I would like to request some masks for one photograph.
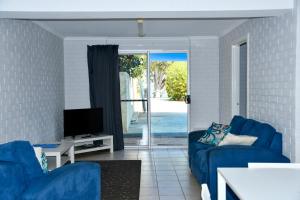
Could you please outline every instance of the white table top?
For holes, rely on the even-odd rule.
[[[226,182],[235,193],[241,200],[264,200],[268,199],[277,200],[300,200],[300,169],[267,169],[233,168],[218,168],[218,172],[223,176]]]

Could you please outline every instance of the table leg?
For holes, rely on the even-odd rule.
[[[56,156],[56,168],[61,167],[61,156],[62,155],[58,154]]]
[[[75,162],[74,153],[74,144],[69,150],[68,155],[70,159],[70,162],[73,163]]]
[[[217,174],[218,184],[218,200],[226,200],[226,182],[222,175],[218,172]]]

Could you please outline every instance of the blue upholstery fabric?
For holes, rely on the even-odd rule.
[[[230,133],[237,134],[239,134],[240,133],[242,128],[245,123],[246,123],[247,119],[243,118],[245,117],[239,116],[234,116],[230,124],[231,128]]]
[[[3,161],[9,161],[18,163],[23,166],[26,179],[27,182],[31,181],[32,179],[43,175],[43,172],[38,161],[36,157],[33,149],[31,145],[28,141],[13,141],[15,142],[11,142],[4,144],[0,145],[0,160]]]
[[[33,148],[29,142],[25,141],[16,141],[1,145],[0,146],[0,199],[15,200],[43,200],[45,199],[50,200],[54,199],[75,200],[89,199],[94,200],[100,200],[100,166],[95,163],[89,163],[85,162],[67,165],[56,169],[46,174],[43,173],[39,163],[35,155]]]
[[[26,186],[25,178],[24,173],[22,166],[16,163],[12,162],[4,161],[0,161],[0,199],[10,200],[17,199],[22,195],[21,194],[25,188]]]
[[[206,144],[198,142],[198,141],[201,137],[201,136],[205,134],[206,130],[202,130],[200,131],[196,131],[189,133],[189,141],[188,150],[188,154],[192,156],[189,156],[189,164],[191,167],[191,159],[195,153],[199,150],[207,149],[208,148],[213,146],[215,145]]]
[[[23,195],[23,200],[35,200],[40,199],[55,200],[59,199],[70,200],[76,199],[77,200],[85,199],[92,200],[100,200],[100,174],[99,165],[95,163],[83,163],[77,163],[56,169],[57,170],[52,171],[46,176],[41,177],[32,182],[28,187],[28,188]]]
[[[253,136],[258,137],[258,138],[253,145],[254,146],[269,148],[270,144],[271,145],[273,138],[274,134],[275,136],[276,130],[270,125],[265,123],[261,123],[257,121],[250,119],[249,118],[245,124],[242,129],[240,134],[243,135],[249,135]]]
[[[236,145],[214,146],[207,147],[202,144],[196,144],[195,140],[189,139],[189,158],[191,171],[200,184],[207,183],[210,191],[212,200],[217,200],[217,167],[247,167],[249,162],[290,162],[289,159],[282,155],[282,139],[281,134],[276,132],[276,131],[272,126],[250,119],[243,120],[243,118],[236,116],[232,121],[232,127],[234,131],[240,130],[240,132],[235,134],[245,134],[258,137],[258,141],[251,146]],[[201,132],[193,132],[193,136],[190,138],[197,138],[196,134],[201,134]],[[226,195],[230,197],[235,195]],[[234,199],[233,197],[229,199]]]
[[[277,153],[281,154],[282,152],[282,134],[277,132],[276,132],[273,137],[273,138],[272,142],[270,146],[270,150],[271,150]]]

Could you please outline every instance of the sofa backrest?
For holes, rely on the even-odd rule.
[[[10,142],[5,144],[1,144],[0,147],[0,161],[7,161],[16,163],[20,164],[23,168],[26,176],[25,178],[29,181],[35,178],[39,177],[43,175],[43,172],[39,163],[35,155],[32,145],[27,141],[13,141],[15,142]]]
[[[265,148],[269,148],[277,152],[281,152],[282,150],[282,141],[281,134],[276,132],[275,128],[274,128],[270,125],[266,123],[262,123],[252,119],[247,119],[241,116],[234,116],[230,124],[232,126],[231,131],[232,133],[240,135],[249,135],[254,136],[258,138],[253,145],[254,146],[262,147]]]
[[[240,132],[244,124],[246,123],[247,119],[241,116],[234,116],[233,119],[232,119],[230,124],[231,128],[230,132],[234,134],[240,134]]]

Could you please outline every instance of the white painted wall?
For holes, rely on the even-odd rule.
[[[219,122],[219,56],[219,39],[216,37],[206,38],[196,37],[192,37],[191,40],[191,65],[190,69],[191,79],[191,94],[192,98],[191,111],[191,121],[190,121],[192,130],[206,129],[213,122]]]
[[[28,0],[23,2],[18,0],[2,0],[0,3],[0,17],[13,17],[46,18],[94,18],[161,18],[172,17],[176,18],[183,17],[204,17],[208,18],[221,17],[245,17],[272,16],[282,12],[282,11],[293,8],[293,0],[251,0],[228,0],[224,1],[216,0],[187,0],[183,2],[180,0],[144,0],[141,4],[141,0],[128,0],[130,1],[118,0],[103,1],[99,0],[79,0],[75,1],[69,0],[46,0],[42,1],[38,0]]]
[[[190,77],[191,81],[191,87],[190,89],[192,97],[191,112],[191,129],[207,128],[212,121],[219,121],[218,90],[218,38],[214,37],[210,38],[191,38],[191,46],[189,38],[66,38],[64,41],[65,87],[65,108],[82,108],[90,106],[89,99],[89,85],[88,80],[87,55],[87,45],[104,44],[118,44],[120,51],[145,50],[171,50],[169,51],[184,50],[189,51],[191,47],[191,62],[190,67],[191,73]]]
[[[283,150],[285,155],[295,160],[295,106],[295,62],[296,34],[295,13],[290,13],[277,17],[250,20],[239,26],[229,33],[220,39],[220,120],[224,123],[228,123],[232,117],[231,108],[231,69],[232,65],[231,60],[231,47],[235,41],[249,33],[250,37],[249,50],[249,117],[262,121],[268,122],[275,127],[278,131],[283,133]]]

